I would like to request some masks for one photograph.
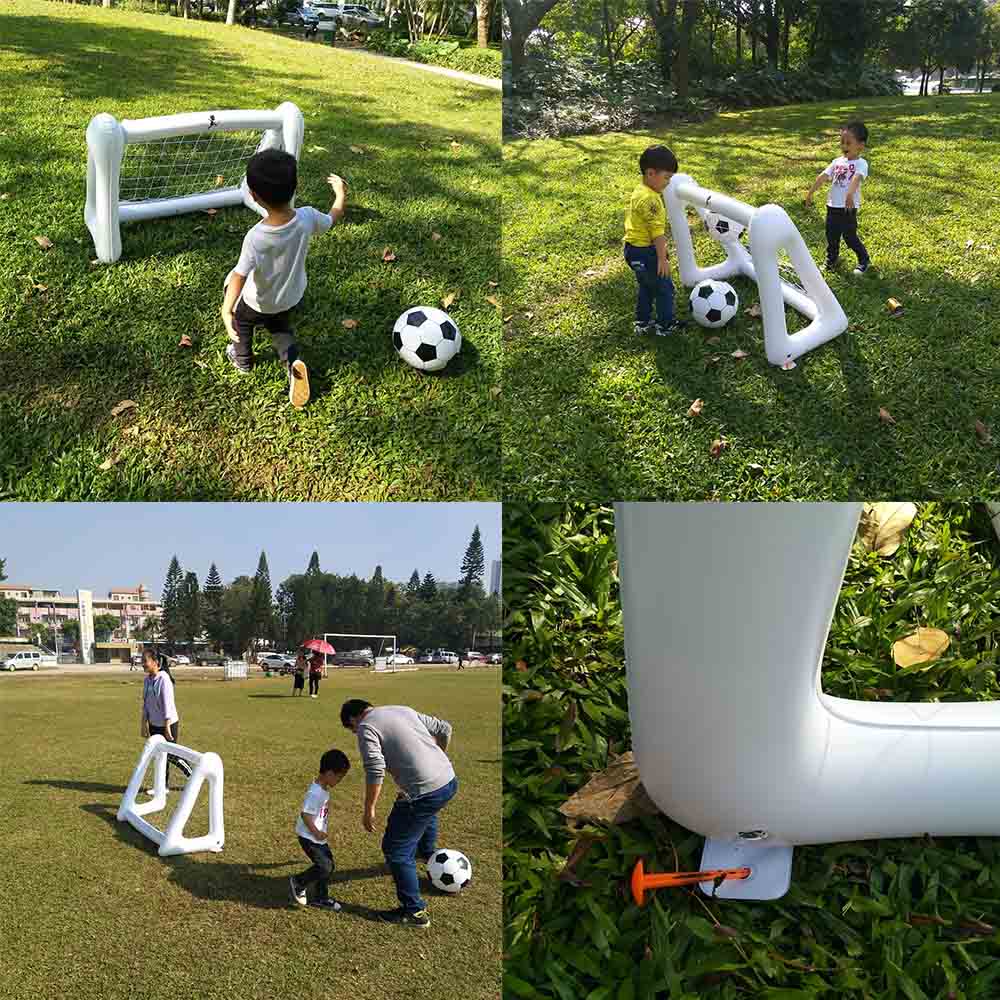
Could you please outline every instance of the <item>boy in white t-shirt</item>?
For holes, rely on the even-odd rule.
[[[335,192],[335,200],[328,215],[309,207],[292,208],[290,204],[297,186],[297,161],[285,151],[270,149],[255,154],[248,162],[246,173],[247,185],[253,198],[268,214],[245,235],[239,261],[225,280],[226,293],[222,308],[222,317],[231,341],[225,355],[239,371],[249,371],[253,368],[252,338],[254,326],[265,326],[271,334],[274,348],[289,371],[289,397],[293,406],[303,407],[309,398],[308,372],[299,356],[290,322],[290,312],[302,299],[306,286],[305,260],[311,236],[328,231],[345,213],[346,186],[339,176],[331,174],[327,180]]]
[[[857,254],[858,264],[853,273],[861,277],[870,267],[870,256],[857,234],[857,221],[861,198],[860,185],[869,173],[868,163],[861,155],[865,149],[869,131],[861,121],[853,121],[846,124],[841,131],[841,156],[834,159],[826,169],[819,174],[805,197],[806,204],[810,203],[814,193],[826,182],[831,183],[827,201],[827,217],[826,221],[827,249],[826,268],[831,269],[837,266],[841,236],[849,248]]]
[[[341,909],[340,903],[328,897],[328,881],[335,865],[328,843],[329,790],[340,782],[349,770],[349,760],[342,751],[331,749],[322,755],[318,775],[307,791],[296,824],[296,832],[302,849],[312,863],[310,868],[298,876],[292,876],[289,881],[292,902],[300,906],[310,905],[318,908],[337,911]],[[310,883],[315,885],[314,899],[309,903],[306,891]]]

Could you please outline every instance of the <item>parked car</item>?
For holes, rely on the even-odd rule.
[[[23,650],[11,654],[7,654],[3,662],[3,669],[13,672],[18,669],[28,669],[37,671],[42,663],[42,655],[37,651],[31,651]]]
[[[185,665],[191,665],[191,660],[187,655],[181,654],[170,656],[167,657],[168,661],[172,666]]]
[[[292,672],[295,664],[295,657],[290,656],[278,653],[271,652],[258,655],[257,660],[259,666],[264,670],[275,670],[282,674]]]
[[[314,28],[318,27],[320,19],[316,13],[307,7],[299,7],[297,8],[291,8],[284,12],[279,19],[279,23],[299,27]]]
[[[197,654],[196,659],[197,666],[222,666],[226,661],[227,657],[221,654],[216,653],[212,651],[204,651]]]
[[[397,653],[390,656],[386,659],[387,664],[393,665],[394,664],[398,665],[411,664],[415,663],[412,657],[399,653]]]
[[[486,662],[486,656],[482,652],[476,651],[468,651],[465,656],[466,661],[471,663],[476,662]]]
[[[502,653],[492,653],[489,658],[489,662],[492,664],[502,664]]]
[[[331,657],[329,661],[333,666],[360,666],[369,667],[373,666],[375,661],[373,656],[364,650],[357,650],[336,654]]]
[[[385,20],[365,6],[360,4],[347,4],[328,2],[320,2],[309,3],[308,9],[319,17],[319,28],[323,30],[332,30],[340,27],[349,28],[360,28],[368,30],[384,26]]]

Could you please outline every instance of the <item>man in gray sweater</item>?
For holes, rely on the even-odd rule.
[[[415,861],[418,855],[427,861],[435,851],[439,812],[456,794],[458,784],[454,769],[445,752],[451,739],[452,729],[450,723],[403,706],[373,706],[365,700],[351,699],[341,707],[341,723],[356,734],[366,780],[363,826],[371,833],[375,828],[375,810],[386,772],[392,776],[400,792],[388,818],[381,848],[394,879],[400,905],[397,909],[378,912],[379,919],[405,926],[428,927],[430,922],[425,903],[420,894]]]

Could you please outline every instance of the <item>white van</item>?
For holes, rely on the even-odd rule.
[[[13,671],[19,669],[28,669],[37,671],[43,660],[42,654],[37,651],[21,651],[7,655],[3,661],[2,665],[4,670]]]

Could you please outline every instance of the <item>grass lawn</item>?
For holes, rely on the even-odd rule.
[[[573,833],[557,810],[569,796],[631,744],[611,510],[575,504],[568,512],[508,502],[504,511],[505,581],[504,810],[505,992],[512,1000],[725,1000],[748,998],[848,1000],[991,1000],[1000,994],[1000,837],[914,837],[795,847],[791,891],[773,903],[708,899],[696,888],[657,891],[642,909],[635,906],[625,884],[637,858],[649,871],[698,870],[704,838],[661,815],[611,827],[590,824]],[[854,547],[823,659],[823,689],[839,697],[899,701],[1000,701],[998,677],[1000,550],[983,510],[970,504],[922,503],[898,553],[884,558]],[[947,653],[927,669],[896,670],[890,656],[891,643],[918,624],[944,629],[952,641]],[[709,711],[704,740],[713,739]]]
[[[96,7],[0,0],[0,90],[17,113],[0,126],[0,453],[0,499],[172,500],[177,499],[311,500],[483,499],[499,497],[499,312],[492,302],[499,278],[500,94],[376,58],[243,29]],[[123,258],[113,266],[94,265],[95,251],[84,221],[87,122],[99,111],[127,118],[230,107],[271,108],[290,99],[306,117],[297,202],[327,210],[333,198],[324,180],[331,171],[344,175],[349,187],[348,217],[326,236],[315,238],[308,259],[309,287],[294,320],[302,355],[309,365],[314,399],[301,413],[289,407],[285,375],[263,330],[255,338],[256,371],[243,377],[223,359],[222,283],[257,215],[241,207],[122,226]],[[463,351],[442,375],[424,376],[397,359],[391,340],[392,323],[407,306],[437,303],[455,293],[450,310],[464,335]],[[124,399],[137,404],[114,417],[111,410]],[[387,246],[398,256],[392,264],[381,259]],[[191,336],[193,348],[178,347],[182,335]],[[54,244],[46,251],[35,240],[42,235]]]
[[[291,699],[291,678],[258,678],[230,683],[188,675],[183,668],[176,673],[182,743],[221,755],[225,769],[225,846],[223,852],[160,859],[152,843],[114,817],[143,743],[137,734],[142,681],[138,674],[83,677],[3,675],[0,717],[5,738],[0,753],[0,798],[4,803],[4,847],[0,860],[0,992],[10,1000],[75,996],[83,1000],[141,997],[156,1000],[185,996],[216,1000],[287,997],[493,1000],[499,992],[501,927],[498,678],[493,670],[376,676],[347,670],[322,682],[319,699]],[[461,896],[428,895],[432,926],[424,932],[374,923],[368,911],[398,905],[378,846],[392,800],[389,783],[377,808],[377,833],[362,829],[363,775],[354,738],[338,721],[341,701],[356,695],[378,703],[403,703],[450,720],[456,729],[450,753],[460,780],[460,792],[441,815],[440,845],[467,852],[474,866],[473,885]],[[331,794],[330,841],[337,867],[330,893],[345,902],[340,914],[290,907],[287,878],[309,866],[293,833],[295,819],[322,752],[333,746],[347,751],[353,769]],[[195,835],[208,831],[204,792],[188,829]]]
[[[504,472],[507,498],[819,499],[885,495],[973,497],[998,488],[997,447],[1000,431],[996,375],[1000,352],[1000,284],[996,166],[1000,151],[1000,95],[890,98],[793,106],[723,114],[704,123],[658,134],[609,134],[504,145],[503,281],[505,290]],[[800,359],[790,373],[770,366],[764,357],[762,325],[741,311],[757,301],[756,286],[745,278],[732,281],[742,299],[740,315],[720,332],[692,326],[668,341],[633,336],[635,282],[621,258],[624,203],[638,179],[637,157],[647,145],[663,141],[676,151],[681,169],[701,184],[757,205],[772,201],[786,208],[819,262],[825,253],[825,196],[806,208],[802,197],[816,174],[839,152],[836,125],[855,115],[866,120],[871,136],[859,229],[877,269],[860,282],[850,276],[854,255],[842,249],[842,270],[829,281],[850,319],[849,332]],[[723,259],[721,249],[698,227],[695,255],[705,263]],[[903,317],[891,318],[885,304],[890,295],[904,303]],[[696,397],[705,400],[702,416],[686,416]],[[800,329],[805,320],[789,309],[789,330]],[[717,438],[728,444],[717,459],[710,452]],[[681,315],[687,315],[687,293],[678,288]],[[738,348],[750,354],[743,361],[730,357]],[[883,407],[894,422],[880,420]]]

